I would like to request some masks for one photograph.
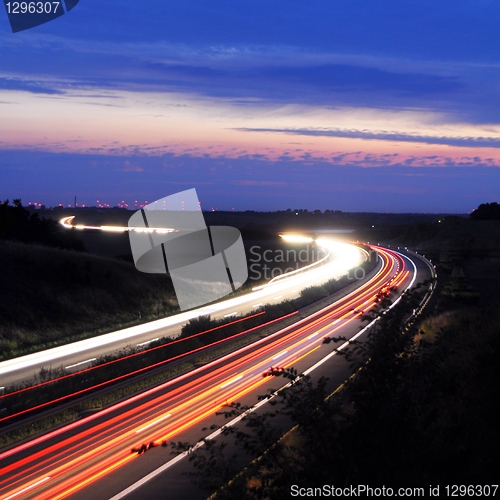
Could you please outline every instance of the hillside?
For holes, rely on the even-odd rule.
[[[481,257],[489,255],[500,255],[500,221],[474,220],[457,217],[445,217],[431,224],[419,224],[407,227],[405,231],[397,238],[393,242],[410,246],[422,252],[435,254],[444,262],[454,258]]]
[[[51,346],[55,341],[62,343],[93,335],[138,322],[140,310],[143,321],[177,312],[178,308],[171,282],[163,275],[152,275],[137,272],[133,264],[118,260],[67,250],[0,240],[0,259],[3,264],[0,269],[0,281],[3,285],[0,289],[0,356],[5,357],[27,352],[36,346]]]

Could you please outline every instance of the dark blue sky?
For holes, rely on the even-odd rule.
[[[152,200],[195,186],[204,207],[264,210],[298,208],[361,211],[468,212],[480,203],[498,200],[500,181],[500,43],[499,38],[500,4],[495,1],[376,1],[222,1],[146,2],[81,0],[77,7],[59,19],[33,29],[12,34],[6,15],[0,17],[0,197],[69,204],[76,194],[82,203]]]

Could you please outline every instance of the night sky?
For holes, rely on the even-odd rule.
[[[197,189],[203,209],[272,210],[303,208],[350,211],[467,213],[483,202],[500,201],[500,2],[496,0],[415,1],[216,0],[82,0],[71,12],[45,25],[13,34],[4,9],[0,9],[0,198],[42,202],[48,206],[73,203],[74,195],[84,204],[151,201],[193,187]]]

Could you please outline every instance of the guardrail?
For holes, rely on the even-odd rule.
[[[412,254],[416,256],[428,266],[431,272],[431,276],[432,280],[429,288],[426,294],[423,298],[418,307],[414,309],[412,315],[408,318],[407,322],[409,322],[413,319],[416,319],[422,312],[425,308],[429,302],[436,288],[437,282],[437,274],[436,269],[432,262],[423,255],[419,254],[416,252],[406,249],[405,250],[406,252]]]

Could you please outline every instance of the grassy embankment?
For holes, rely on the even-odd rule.
[[[0,240],[1,280],[3,285],[0,289],[0,358],[7,358],[93,336],[139,323],[139,310],[143,321],[160,318],[178,311],[177,302],[173,293],[171,282],[164,276],[138,273],[132,264],[114,259],[99,257],[84,253]]]

